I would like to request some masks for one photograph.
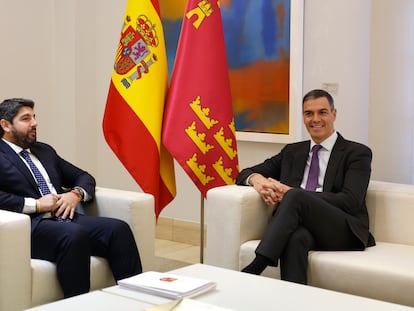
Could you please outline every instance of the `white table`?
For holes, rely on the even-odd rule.
[[[217,286],[215,290],[203,294],[194,298],[203,302],[240,311],[246,310],[330,310],[340,311],[371,310],[381,311],[402,310],[414,310],[414,308],[341,293],[317,288],[239,272],[201,264],[197,264],[170,271],[178,274],[217,281]],[[40,310],[56,310],[63,311],[76,309],[110,311],[114,310],[131,311],[144,310],[149,307],[170,301],[168,299],[141,293],[114,286],[108,288],[30,309],[31,311]]]

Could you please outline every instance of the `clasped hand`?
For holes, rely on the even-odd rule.
[[[277,203],[282,201],[285,193],[293,187],[291,187],[280,182],[272,178],[267,178],[260,174],[255,173],[250,177],[249,182],[261,196],[265,203],[269,205],[273,205]]]
[[[64,219],[68,218],[73,219],[77,205],[80,201],[79,197],[75,194],[71,192],[68,192],[60,194],[48,194],[38,199],[39,204],[38,209],[39,212],[54,212],[55,216],[57,217],[61,216]]]

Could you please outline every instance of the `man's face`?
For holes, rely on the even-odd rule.
[[[36,133],[37,123],[33,109],[29,107],[22,107],[12,121],[12,123],[2,120],[2,124],[4,131],[4,138],[9,141],[25,149],[30,147],[36,140]]]
[[[310,135],[315,142],[316,143],[320,143],[330,136],[334,131],[334,122],[336,118],[336,109],[332,110],[328,101],[325,97],[321,97],[316,99],[310,99],[304,102],[303,107],[303,117],[304,123]]]

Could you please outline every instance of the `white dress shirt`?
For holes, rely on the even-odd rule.
[[[335,130],[334,133],[320,144],[318,144],[322,146],[318,153],[319,161],[319,169],[318,184],[315,192],[323,192],[323,184],[326,171],[328,163],[331,153],[333,147],[337,139],[338,135]],[[301,185],[300,188],[305,189],[308,177],[310,165],[312,157],[312,147],[317,144],[312,140],[311,141],[310,148]]]

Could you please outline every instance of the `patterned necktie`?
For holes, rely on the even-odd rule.
[[[309,172],[308,178],[306,186],[306,190],[311,191],[315,191],[317,187],[318,183],[319,171],[319,159],[318,154],[319,150],[323,147],[320,145],[314,145],[312,149],[312,157]]]
[[[22,150],[20,153],[21,155],[28,164],[32,172],[36,179],[39,188],[43,196],[51,193],[49,188],[47,185],[46,181],[43,176],[30,157],[29,153],[25,150]]]

